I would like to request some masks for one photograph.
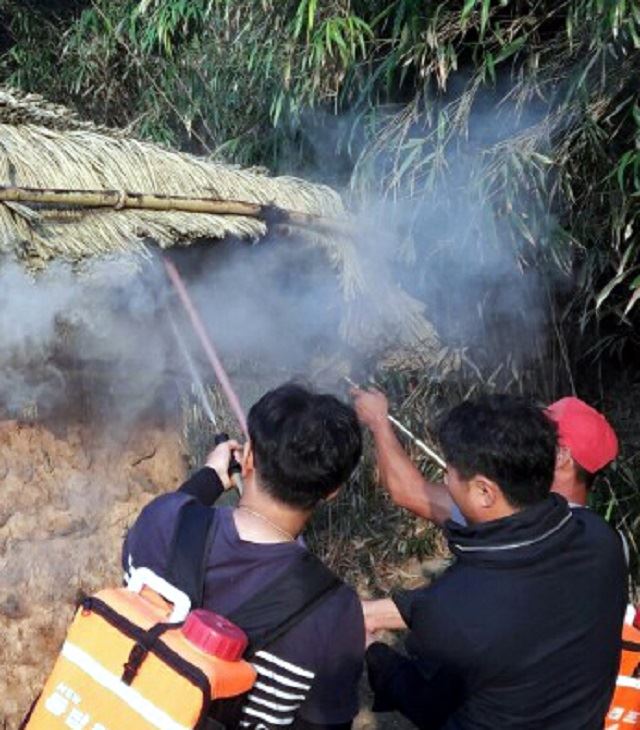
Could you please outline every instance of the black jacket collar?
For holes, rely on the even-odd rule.
[[[553,492],[543,502],[502,519],[484,523],[464,526],[450,520],[446,523],[445,527],[450,549],[462,562],[477,563],[496,567],[530,563],[544,557],[548,552],[561,549],[571,538],[579,528],[565,499]]]

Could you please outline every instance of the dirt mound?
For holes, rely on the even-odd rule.
[[[124,443],[79,426],[68,427],[64,435],[57,435],[41,426],[2,422],[0,426],[0,569],[0,699],[0,727],[13,728],[39,690],[59,649],[76,602],[81,595],[121,581],[120,548],[125,531],[141,509],[155,494],[175,488],[185,474],[184,454],[175,431],[152,428],[140,430]]]

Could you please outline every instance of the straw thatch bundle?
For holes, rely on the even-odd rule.
[[[179,152],[128,137],[123,131],[103,128],[81,120],[66,108],[50,104],[40,97],[0,88],[0,187],[92,191],[106,191],[114,201],[124,200],[130,193],[223,201],[237,201],[296,212],[299,218],[319,217],[325,220],[346,221],[346,214],[339,196],[328,187],[289,177],[276,177]],[[144,257],[151,243],[163,248],[186,245],[196,241],[236,237],[253,241],[268,233],[268,221],[262,216],[132,208],[115,203],[112,207],[14,201],[0,202],[0,251],[20,260],[30,269],[37,270],[56,259],[76,264],[86,258],[126,252]],[[434,333],[421,314],[420,305],[397,288],[375,282],[375,292],[370,292],[366,266],[348,233],[340,232],[340,223],[334,232],[316,229],[310,239],[311,244],[322,247],[339,278],[346,300],[355,303],[345,323],[345,337],[354,343],[366,337],[368,307],[378,307],[401,340],[435,343]]]
[[[12,91],[0,90],[0,184],[20,187],[127,191],[272,204],[301,212],[340,216],[344,213],[339,197],[330,189],[291,178],[274,178],[169,150],[156,145],[128,138],[120,132],[99,128],[79,120],[66,109],[48,104],[35,95],[22,96]],[[220,239],[230,236],[257,238],[266,233],[265,222],[242,217],[138,210],[73,209],[45,211],[12,204],[0,207],[0,249],[14,249],[34,266],[54,258],[76,261],[86,256],[141,248],[148,237],[163,248],[205,238]]]

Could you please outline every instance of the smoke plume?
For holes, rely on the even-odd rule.
[[[463,144],[447,147],[439,179],[429,182],[397,172],[402,159],[385,148],[371,156],[369,175],[389,186],[384,197],[370,185],[349,193],[354,212],[350,240],[343,243],[341,268],[331,259],[336,250],[302,244],[295,238],[271,236],[254,246],[239,241],[211,242],[172,252],[223,360],[240,383],[245,403],[257,395],[255,373],[261,371],[267,384],[301,373],[308,376],[316,363],[338,358],[353,362],[368,362],[385,349],[409,345],[420,348],[443,346],[468,353],[483,366],[496,367],[507,359],[522,364],[537,353],[547,328],[545,295],[539,271],[531,263],[554,227],[535,195],[540,191],[523,189],[513,207],[522,219],[535,219],[540,241],[514,238],[511,220],[472,174],[486,166],[486,149],[514,140],[536,124],[539,114],[508,109],[498,112],[486,103],[470,116],[470,134]],[[141,263],[124,257],[90,262],[76,269],[57,263],[37,275],[28,275],[18,263],[0,260],[0,408],[4,416],[36,415],[57,408],[88,407],[93,418],[134,420],[153,408],[176,409],[176,396],[194,376],[168,322],[169,309],[204,380],[212,382],[210,369],[176,300],[157,257]],[[311,126],[316,157],[323,159],[323,178],[344,181],[344,155],[339,157],[332,172],[330,148],[335,149],[336,131],[325,118]],[[431,151],[421,126],[404,135],[404,141],[416,139],[423,155]],[[540,136],[535,141],[538,150],[546,144]]]

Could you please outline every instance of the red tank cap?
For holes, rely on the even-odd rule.
[[[190,612],[182,628],[182,632],[189,641],[203,652],[226,661],[237,661],[241,659],[248,644],[248,639],[246,635],[239,627],[220,615],[204,609],[200,609]]]

